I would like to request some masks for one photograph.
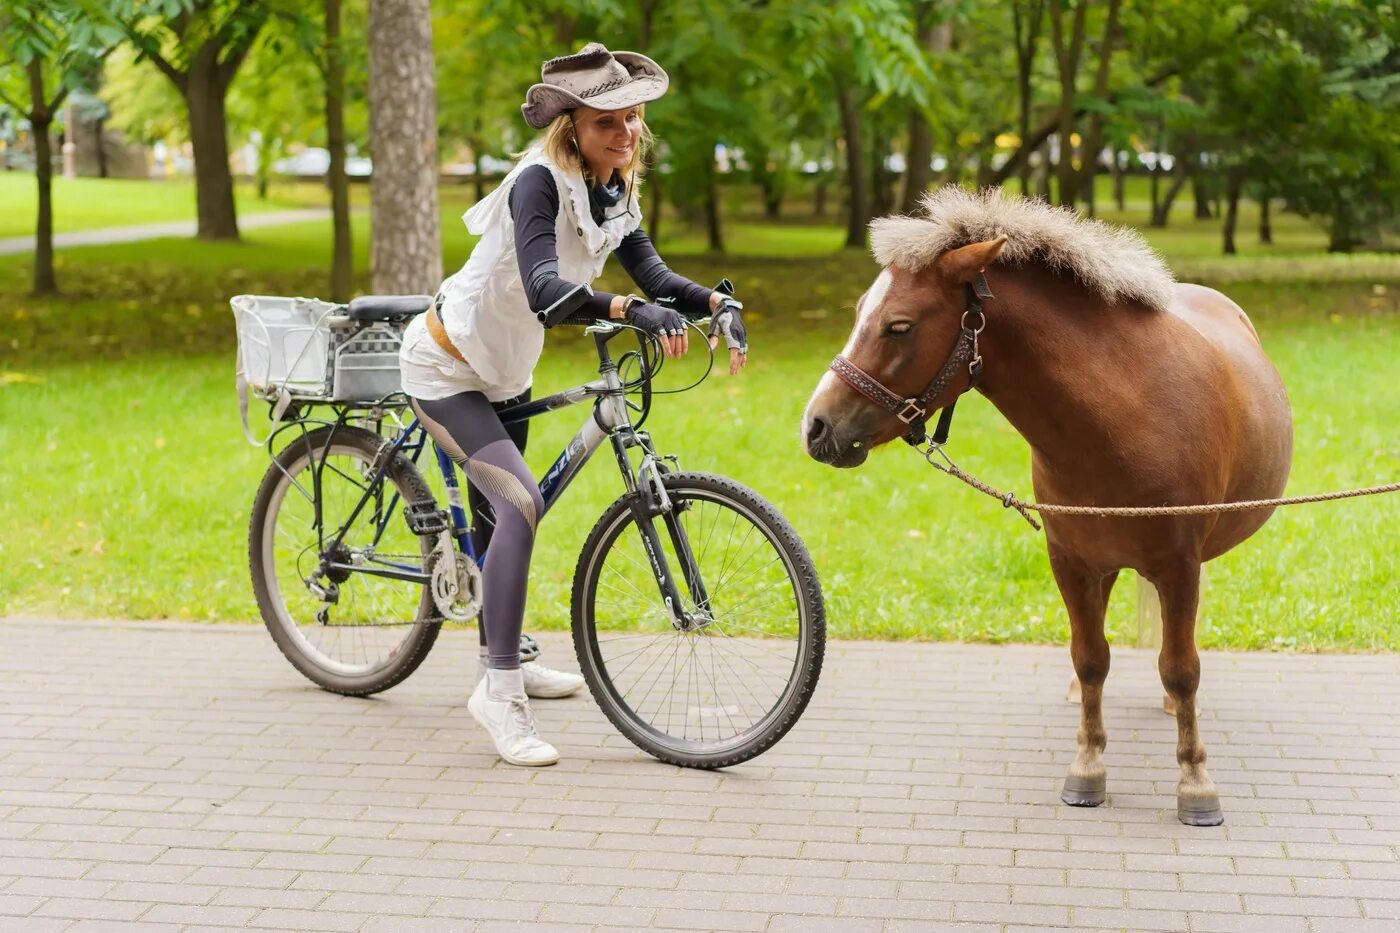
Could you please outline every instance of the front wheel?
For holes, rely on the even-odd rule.
[[[741,763],[767,750],[792,728],[809,701],[820,673],[826,635],[823,599],[811,557],[787,521],[759,494],[729,479],[704,473],[671,473],[662,480],[672,505],[671,514],[640,518],[634,495],[621,496],[601,517],[584,543],[573,582],[572,619],[574,642],[583,674],[596,701],[619,731],[640,748],[663,761],[687,767],[716,768]],[[684,605],[672,608],[662,597],[653,557],[660,557],[669,568]],[[651,554],[643,537],[661,542],[661,555]],[[637,521],[650,523],[655,531],[645,536]]]

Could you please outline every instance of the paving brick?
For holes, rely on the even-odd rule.
[[[146,921],[225,926],[242,926],[259,912],[256,908],[231,906],[197,906],[191,905],[157,904],[141,918]]]
[[[722,929],[740,931],[763,931],[768,924],[767,914],[711,910],[687,910],[672,908],[664,908],[657,911],[655,918],[655,924],[660,927],[669,927],[677,929],[694,929],[703,930]]]
[[[56,917],[94,921],[107,920],[134,921],[153,907],[153,903],[138,901],[121,901],[82,897],[55,897],[47,900],[35,910],[33,916]]]
[[[1244,895],[1246,912],[1255,913],[1288,915],[1314,917],[1321,916],[1344,917],[1357,917],[1362,916],[1357,900],[1348,898],[1291,897],[1279,897],[1264,895]]]
[[[1304,918],[1295,916],[1268,916],[1270,915],[1228,913],[1224,914],[1199,912],[1189,912],[1190,928],[1195,933],[1306,933],[1309,925]]]
[[[365,923],[366,917],[360,914],[347,914],[318,910],[314,911],[277,908],[269,908],[261,911],[253,919],[252,923],[258,927],[299,931],[329,931],[329,933],[350,933],[359,929]]]

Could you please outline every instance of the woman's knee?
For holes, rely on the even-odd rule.
[[[471,456],[468,468],[469,477],[478,491],[490,501],[499,525],[510,517],[519,516],[532,536],[544,511],[543,499],[519,452],[510,441],[489,444]]]

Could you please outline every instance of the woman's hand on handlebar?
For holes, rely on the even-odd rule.
[[[688,330],[685,320],[679,312],[674,309],[647,302],[636,301],[632,303],[627,312],[626,318],[627,322],[656,336],[666,356],[670,358],[680,357],[688,351]]]
[[[736,375],[746,366],[748,351],[746,330],[739,312],[744,305],[731,296],[720,291],[712,292],[710,303],[712,315],[709,333],[709,341],[712,349],[716,348],[721,338],[725,341],[729,351],[729,371],[731,375]]]

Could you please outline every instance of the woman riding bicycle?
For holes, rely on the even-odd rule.
[[[526,423],[505,427],[496,411],[527,398],[547,329],[568,318],[620,319],[654,335],[669,358],[688,352],[687,328],[682,314],[712,314],[711,347],[723,336],[730,352],[730,373],[737,374],[747,360],[746,336],[736,300],[671,273],[642,229],[636,191],[650,134],[643,120],[644,104],[665,94],[669,76],[649,57],[590,44],[576,54],[548,60],[542,67],[542,82],[531,87],[521,111],[530,127],[547,130],[494,191],[464,214],[468,230],[482,237],[463,268],[443,282],[432,308],[409,324],[401,349],[402,384],[416,415],[440,448],[460,464],[470,481],[478,549],[485,543],[487,509],[496,517],[483,574],[482,655],[485,672],[467,706],[487,731],[504,761],[535,767],[557,763],[559,752],[537,735],[528,696],[566,696],[581,687],[582,679],[519,660],[529,561],[544,502],[523,458]],[[614,251],[637,286],[657,302],[587,289]]]

